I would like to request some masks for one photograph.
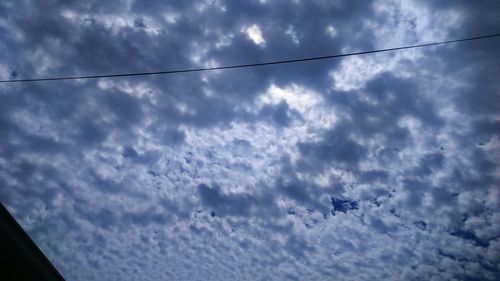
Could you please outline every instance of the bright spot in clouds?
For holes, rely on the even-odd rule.
[[[327,34],[332,38],[335,38],[337,34],[337,31],[335,27],[331,25],[328,25],[326,29]]]
[[[244,27],[244,31],[251,40],[257,45],[262,46],[260,47],[265,46],[265,39],[263,38],[261,30],[259,26],[255,24],[252,25],[245,28]]]
[[[289,26],[289,27],[286,32],[286,34],[290,36],[292,40],[292,42],[299,46],[300,42],[300,41],[295,30],[293,26]]]

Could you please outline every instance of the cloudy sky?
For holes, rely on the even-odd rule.
[[[30,83],[0,84],[0,199],[67,280],[496,280],[500,279],[500,83],[500,39],[493,38],[459,44],[287,65],[159,76]],[[351,52],[498,33],[500,29],[500,9],[497,1],[333,1],[277,0],[243,1],[216,0],[204,1],[13,1],[0,1],[0,79],[5,79],[150,71],[230,65]]]

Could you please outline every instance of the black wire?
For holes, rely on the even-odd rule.
[[[171,70],[151,72],[128,73],[116,74],[93,75],[85,76],[75,76],[59,77],[39,78],[19,79],[9,80],[0,80],[0,83],[34,82],[45,81],[71,80],[82,79],[89,79],[106,78],[119,77],[142,76],[153,75],[170,74],[209,71],[240,68],[264,66],[303,62],[336,58],[360,55],[385,52],[409,49],[433,46],[476,40],[500,36],[500,33],[495,34],[473,37],[452,40],[439,42],[421,44],[383,49],[365,51],[341,54],[330,55],[295,59],[256,63],[204,68],[185,69],[175,70]]]

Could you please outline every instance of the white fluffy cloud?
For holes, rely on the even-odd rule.
[[[249,38],[251,40],[257,45],[261,46],[265,46],[265,40],[263,37],[261,29],[258,25],[254,24],[253,24],[249,26],[243,29],[243,30]]]

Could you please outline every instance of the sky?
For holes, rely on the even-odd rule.
[[[492,38],[450,45],[286,65],[155,76],[104,79],[0,84],[0,199],[64,277],[68,280],[500,280],[500,79],[500,39]],[[197,1],[55,1],[0,1],[0,79],[139,72],[232,65],[352,52],[485,35],[500,32],[500,5],[495,1],[328,1],[324,0]]]

